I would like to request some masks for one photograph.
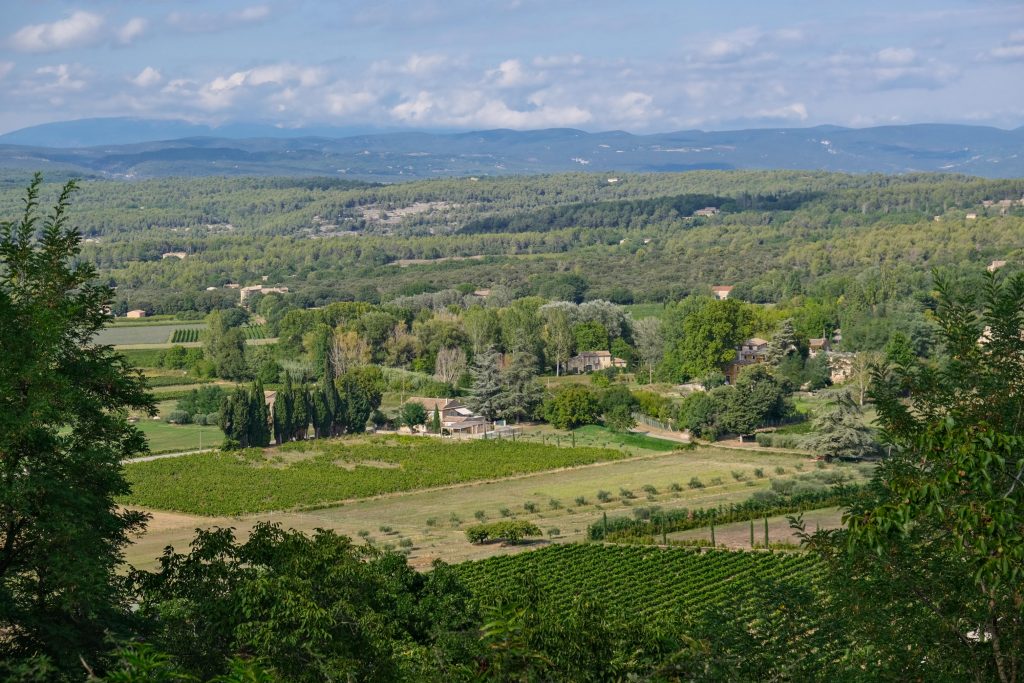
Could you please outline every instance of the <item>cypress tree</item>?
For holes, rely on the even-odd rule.
[[[303,440],[307,437],[310,420],[307,399],[307,391],[304,385],[300,385],[292,389],[292,434],[295,440]]]
[[[251,423],[250,427],[251,433],[250,441],[251,445],[263,447],[268,446],[271,438],[269,418],[265,394],[262,381],[257,380],[252,387],[251,398]]]
[[[281,408],[279,418],[282,437],[282,442],[286,442],[291,440],[295,432],[294,421],[294,388],[290,374],[286,370],[283,388],[279,393],[276,405]]]
[[[439,410],[436,404],[435,405],[433,413],[431,420],[430,427],[432,433],[439,434],[441,431],[441,421],[440,417]]]

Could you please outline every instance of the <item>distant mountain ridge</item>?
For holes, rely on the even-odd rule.
[[[591,133],[574,129],[496,130],[452,133],[359,131],[352,129],[280,129],[259,124],[239,124],[216,129],[185,122],[99,119],[40,126],[0,136],[0,169],[34,169],[123,178],[137,178],[182,175],[323,175],[385,181],[446,176],[528,174],[572,171],[627,172],[661,172],[706,169],[782,169],[896,173],[944,172],[993,177],[1024,177],[1024,127],[1012,130],[951,124],[921,124],[855,129],[832,126],[704,132],[699,130],[640,135],[617,131]],[[119,125],[124,142],[61,147],[58,143],[114,136]]]

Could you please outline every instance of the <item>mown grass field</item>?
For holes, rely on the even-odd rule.
[[[136,425],[145,435],[149,443],[150,451],[156,453],[186,451],[219,446],[223,440],[223,434],[217,426],[203,426],[191,424],[185,425],[177,425],[169,424],[161,420],[141,419]]]
[[[585,448],[559,448],[544,444],[485,441],[452,442],[423,437],[377,437],[297,443],[277,449],[190,455],[177,458],[126,465],[126,474],[134,490],[123,502],[147,507],[208,515],[230,515],[328,504],[343,500],[514,475],[626,458],[630,453],[609,449]]]
[[[96,337],[97,343],[119,346],[124,345],[155,344],[169,344],[172,338],[176,333],[185,334],[194,334],[198,337],[199,332],[206,327],[204,323],[176,323],[172,324],[158,324],[110,325],[103,329]]]
[[[525,442],[536,443],[556,444],[563,447],[572,445],[593,447],[626,449],[637,451],[667,452],[687,447],[685,443],[658,438],[635,432],[616,432],[599,425],[587,425],[571,431],[561,431],[544,424],[525,428],[516,438]]]

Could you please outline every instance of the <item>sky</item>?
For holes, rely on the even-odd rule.
[[[94,117],[178,118],[211,125],[254,121],[284,127],[325,126],[439,130],[570,127],[592,131],[620,129],[638,133],[830,124],[856,127],[923,122],[967,123],[1012,128],[1024,125],[1024,2],[1020,0],[749,0],[417,0],[76,0],[0,0],[0,133],[40,123]]]

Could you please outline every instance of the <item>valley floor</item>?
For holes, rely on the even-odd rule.
[[[322,527],[368,542],[408,549],[411,564],[425,570],[435,559],[456,562],[512,552],[552,542],[559,543],[584,540],[588,525],[599,521],[603,514],[621,515],[643,506],[660,506],[667,509],[709,507],[748,499],[755,491],[769,489],[771,477],[784,478],[815,470],[815,462],[795,454],[702,447],[695,450],[642,455],[628,459],[431,489],[387,494],[316,510],[269,512],[231,517],[208,517],[153,510],[148,530],[128,548],[126,562],[140,568],[153,568],[166,545],[185,552],[197,528],[234,527],[242,536],[261,520],[308,532]],[[521,546],[471,545],[465,538],[464,528],[477,522],[479,511],[488,522],[502,518],[502,512],[531,521],[544,530],[547,540]],[[853,466],[831,465],[847,472],[853,480],[863,475]],[[607,491],[612,499],[599,504],[598,491]],[[692,489],[688,483],[696,476],[705,486]],[[524,505],[535,504],[536,512],[525,510]],[[636,497],[629,499],[622,492],[623,488]],[[757,477],[754,469],[760,469],[766,476]]]

